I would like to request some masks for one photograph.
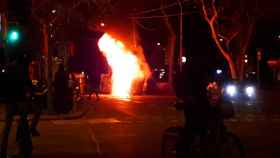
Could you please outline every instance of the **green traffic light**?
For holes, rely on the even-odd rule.
[[[11,40],[18,40],[19,34],[18,36],[18,32],[15,32],[15,31],[11,33]]]
[[[18,31],[16,30],[12,30],[8,32],[8,42],[9,42],[13,43],[18,41],[19,40],[19,36],[20,36]]]

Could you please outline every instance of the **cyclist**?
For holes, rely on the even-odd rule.
[[[183,157],[184,154],[189,154],[190,150],[190,146],[194,139],[196,135],[200,135],[201,139],[206,135],[208,123],[209,119],[213,116],[211,115],[212,111],[207,95],[207,87],[209,79],[209,65],[206,64],[209,62],[202,57],[194,57],[190,59],[190,62],[184,65],[182,71],[178,73],[175,77],[175,87],[176,95],[179,99],[179,101],[176,105],[176,108],[182,109],[184,110],[185,124],[184,134],[184,139],[178,145],[177,153],[177,157]]]

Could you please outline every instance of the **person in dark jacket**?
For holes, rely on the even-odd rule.
[[[68,82],[68,76],[64,68],[63,64],[60,64],[58,68],[58,70],[55,75],[54,84],[53,82],[54,90],[54,108],[57,113],[65,113],[67,112],[66,103],[67,105],[67,100]]]
[[[101,74],[99,73],[94,73],[96,74],[90,73],[89,72],[89,77],[88,81],[89,87],[89,97],[90,99],[93,93],[94,93],[96,97],[97,102],[100,98],[99,96],[100,90]]]
[[[28,122],[27,117],[30,107],[29,102],[32,96],[32,84],[28,74],[28,70],[29,60],[28,55],[21,51],[22,54],[18,54],[15,58],[9,60],[7,64],[6,63],[6,68],[5,72],[1,76],[1,97],[6,106],[5,113],[5,123],[2,134],[1,147],[1,152],[0,157],[7,157],[7,152],[8,140],[13,121],[13,117],[16,115],[20,115],[20,122],[17,129],[17,136],[20,132],[19,131],[24,123]],[[17,143],[19,143],[19,140],[25,140],[24,143],[32,144],[30,137],[24,134],[25,137],[17,137]],[[26,150],[21,152],[27,152],[29,155],[31,151]],[[29,128],[27,123],[24,127]],[[30,147],[29,150],[33,150]]]
[[[44,107],[46,103],[47,92],[47,86],[43,81],[39,81],[35,86],[34,84],[34,91],[35,89],[34,96],[32,110],[32,111],[34,114],[34,116],[30,125],[30,129],[32,134],[32,136],[40,136],[40,134],[38,130],[37,129],[38,124],[41,117],[42,112]]]
[[[193,140],[195,135],[199,135],[202,136],[206,134],[207,128],[207,123],[210,116],[211,107],[207,95],[207,88],[209,76],[209,67],[206,60],[202,57],[194,57],[190,59],[190,62],[184,65],[182,71],[178,73],[175,78],[175,86],[176,96],[181,100],[181,104],[177,104],[177,108],[180,108],[184,110],[185,124],[185,135],[184,133],[185,138],[182,142],[183,144],[178,145],[178,153],[177,157],[182,157],[183,153],[188,154],[190,147],[190,145]]]

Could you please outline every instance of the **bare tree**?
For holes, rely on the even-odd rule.
[[[49,92],[51,92],[52,86],[53,71],[52,64],[53,66],[52,59],[52,53],[53,52],[49,51],[50,40],[49,38],[51,30],[57,27],[61,27],[59,33],[63,40],[69,40],[68,36],[74,32],[78,32],[77,30],[71,32],[71,29],[75,28],[75,26],[80,25],[77,27],[82,27],[102,16],[108,12],[113,8],[114,0],[59,0],[61,1],[53,0],[32,0],[33,5],[32,6],[32,15],[33,19],[39,23],[41,29],[42,35],[42,50],[43,54],[47,56],[46,67],[45,66],[46,75],[46,79],[48,82],[48,86]],[[52,94],[48,92],[48,107],[51,112],[53,110],[52,99]]]
[[[226,60],[229,66],[232,79],[243,79],[244,64],[243,59],[244,55],[247,51],[255,24],[255,17],[253,16],[254,10],[250,10],[249,8],[253,8],[257,4],[250,1],[246,2],[239,0],[235,1],[225,0],[218,1],[212,0],[198,0],[201,7],[202,13],[204,17],[210,28],[211,36],[219,51]]]

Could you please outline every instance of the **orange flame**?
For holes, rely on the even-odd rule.
[[[133,82],[138,79],[142,79],[144,76],[144,72],[141,68],[140,66],[140,62],[138,59],[131,51],[127,50],[122,42],[115,39],[108,34],[106,32],[99,40],[98,44],[100,51],[104,54],[107,59],[108,63],[112,69],[112,89],[111,94],[114,96],[122,98],[129,98],[131,94],[131,90]]]

